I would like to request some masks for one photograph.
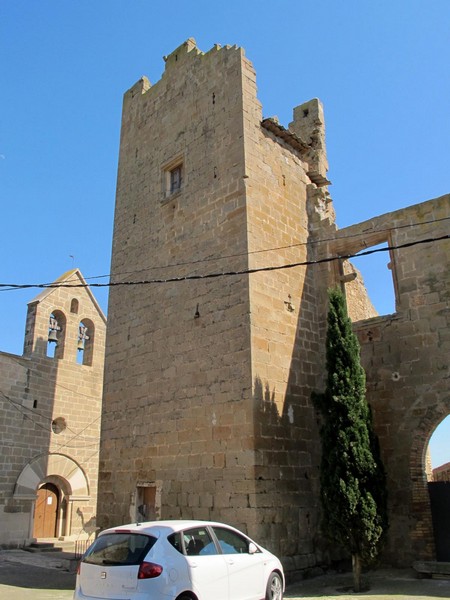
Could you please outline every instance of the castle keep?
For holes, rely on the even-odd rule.
[[[321,103],[315,99],[294,108],[293,121],[286,129],[274,119],[264,119],[257,96],[254,69],[241,48],[217,46],[203,54],[191,38],[165,59],[165,73],[154,86],[144,77],[124,95],[112,260],[112,285],[109,301],[99,478],[98,524],[101,528],[137,519],[170,518],[219,519],[243,529],[281,557],[289,573],[308,569],[326,559],[319,535],[319,421],[311,402],[311,392],[323,389],[327,288],[339,284],[346,290],[349,311],[362,342],[363,363],[368,372],[369,392],[391,488],[392,556],[400,538],[404,551],[398,562],[407,562],[419,551],[423,558],[433,556],[431,517],[426,495],[425,452],[430,434],[450,409],[447,384],[449,347],[448,326],[448,240],[391,251],[391,264],[397,292],[397,314],[378,318],[358,273],[346,259],[321,262],[331,256],[340,257],[387,240],[392,246],[442,232],[449,214],[448,196],[338,232],[328,188],[324,121]],[[426,230],[407,226],[420,221],[430,222]]]

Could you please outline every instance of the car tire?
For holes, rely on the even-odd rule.
[[[182,595],[177,598],[177,600],[192,600],[192,598],[191,597],[186,595]]]
[[[265,600],[283,600],[283,585],[281,577],[278,572],[272,572],[268,580],[266,588],[266,593]]]

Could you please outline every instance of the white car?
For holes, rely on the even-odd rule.
[[[220,523],[203,521],[154,521],[120,526],[102,531],[82,558],[78,570],[74,600],[282,600],[285,582],[282,565],[276,557],[236,529]]]

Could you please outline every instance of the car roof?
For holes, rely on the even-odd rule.
[[[211,525],[218,526],[224,526],[232,529],[236,529],[231,526],[219,522],[195,520],[163,520],[159,521],[139,522],[131,523],[109,528],[101,532],[100,535],[113,532],[143,533],[156,535],[158,531],[165,530],[168,532],[176,532],[195,527]]]

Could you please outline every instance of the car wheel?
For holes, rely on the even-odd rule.
[[[275,572],[272,572],[269,578],[266,589],[266,597],[265,595],[266,600],[283,600],[283,589],[282,580],[279,574]]]

